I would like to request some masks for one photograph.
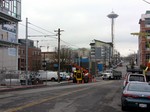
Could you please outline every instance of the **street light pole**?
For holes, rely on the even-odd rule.
[[[28,18],[26,18],[26,85],[28,85]]]

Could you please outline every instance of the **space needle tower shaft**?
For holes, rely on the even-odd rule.
[[[110,14],[106,16],[111,19],[111,31],[112,45],[112,59],[113,61],[114,51],[114,19],[118,17],[119,16],[112,11],[111,14]]]

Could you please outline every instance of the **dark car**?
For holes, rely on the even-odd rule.
[[[128,83],[126,87],[124,89],[122,93],[121,101],[122,105],[122,110],[124,111],[129,109],[131,108],[136,109],[140,108],[138,109],[150,110],[150,84],[146,82],[131,82],[129,83]]]

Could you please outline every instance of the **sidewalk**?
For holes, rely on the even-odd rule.
[[[46,82],[42,83],[44,84],[30,85],[13,85],[9,86],[11,85],[4,86],[0,86],[0,92],[6,92],[20,90],[28,89],[33,88],[47,87],[59,85],[64,84],[68,84],[73,82],[71,81],[67,82],[69,81],[65,81],[59,82],[61,83],[48,81]]]

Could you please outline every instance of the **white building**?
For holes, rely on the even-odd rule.
[[[21,0],[0,0],[0,70],[18,70],[18,23],[21,19]]]

